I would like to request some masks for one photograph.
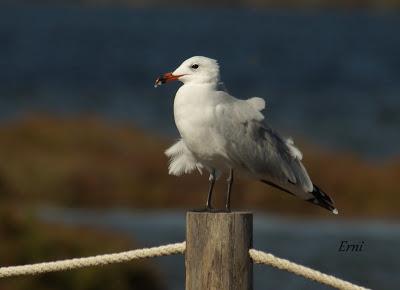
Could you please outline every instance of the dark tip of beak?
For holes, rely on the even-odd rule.
[[[157,88],[158,86],[162,86],[161,85],[166,83],[166,78],[162,75],[156,79],[154,87]]]
[[[158,78],[157,79],[155,83],[155,87],[157,87],[167,82],[178,80],[182,75],[174,75],[170,72],[169,72],[162,75]]]

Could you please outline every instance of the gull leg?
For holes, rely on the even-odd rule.
[[[211,203],[212,194],[215,182],[215,169],[212,169],[212,170],[209,177],[209,182],[210,182],[208,194],[206,205],[205,211],[211,211],[212,208]]]
[[[230,203],[231,191],[234,178],[233,170],[231,167],[230,171],[229,176],[227,179],[228,186],[227,190],[226,199],[226,203],[225,208],[227,212],[229,212],[231,211],[230,207]]]

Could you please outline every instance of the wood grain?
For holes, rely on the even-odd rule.
[[[186,290],[203,290],[207,289],[218,290],[253,290],[253,271],[252,262],[247,251],[252,247],[252,221],[253,217],[251,213],[247,212],[215,213],[201,212],[187,212],[186,251],[185,255],[186,277]]]

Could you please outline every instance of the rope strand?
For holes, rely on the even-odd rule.
[[[181,254],[185,252],[186,245],[185,241],[180,243],[172,244],[156,247],[133,250],[119,253],[101,255],[83,258],[79,258],[63,260],[52,262],[47,262],[35,264],[19,266],[1,267],[0,270],[0,278],[23,275],[33,275],[50,272],[69,270],[79,268],[104,265],[129,261],[136,259],[147,258],[177,254]]]
[[[82,258],[71,259],[49,262],[18,266],[0,267],[0,278],[24,275],[34,275],[51,272],[69,270],[86,267],[106,265],[114,263],[119,263],[139,259],[178,254],[184,254],[186,247],[186,241],[180,243],[170,244],[157,247],[139,249],[112,254],[108,254]],[[291,272],[295,274],[333,287],[338,289],[353,290],[368,290],[368,289],[320,272],[312,269],[275,256],[271,254],[253,249],[249,249],[249,254],[254,263],[270,265],[277,268]]]
[[[351,283],[340,279],[330,275],[325,274],[313,269],[292,262],[285,259],[279,258],[271,254],[260,251],[254,249],[250,249],[249,252],[250,256],[254,263],[263,264],[269,265],[277,268],[291,272],[297,275],[302,276],[308,279],[316,281],[320,283],[325,284],[338,289],[353,290],[368,290],[368,289]]]

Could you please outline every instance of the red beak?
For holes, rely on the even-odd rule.
[[[157,78],[157,80],[155,82],[155,87],[157,87],[161,85],[170,81],[178,80],[182,75],[172,75],[172,72],[168,72]]]

